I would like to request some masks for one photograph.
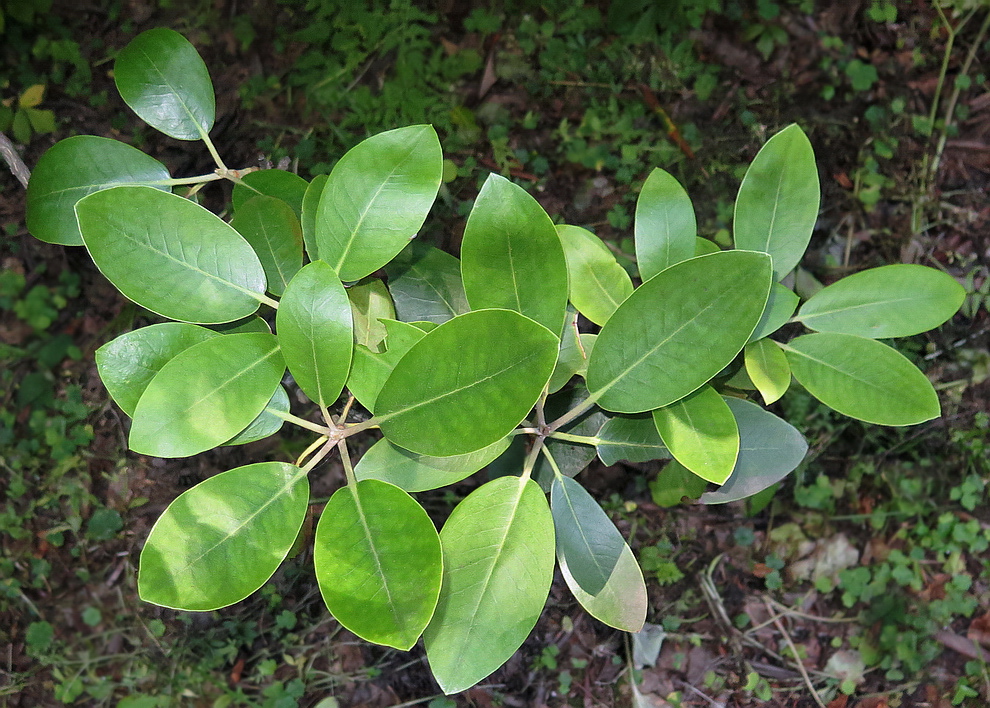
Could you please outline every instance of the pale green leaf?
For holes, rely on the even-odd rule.
[[[290,402],[288,394],[284,387],[279,385],[263,411],[243,430],[224,444],[228,446],[233,445],[240,445],[266,438],[278,432],[284,424],[284,419],[271,411],[277,411],[286,414],[290,412]]]
[[[799,304],[799,298],[794,292],[779,283],[774,283],[770,291],[770,295],[764,311],[756,328],[748,341],[753,342],[764,338],[775,332],[788,322]]]
[[[733,414],[720,395],[710,386],[706,385],[683,399],[667,406],[653,411],[654,422],[666,447],[677,461],[706,481],[722,484],[730,475],[736,462],[740,444],[739,432]]]
[[[790,366],[785,355],[778,344],[772,340],[762,339],[745,346],[744,357],[745,368],[751,380],[763,398],[766,405],[770,405],[780,399],[787,390],[790,384],[791,378]]]
[[[574,579],[563,556],[557,556],[562,576],[575,598],[588,613],[605,624],[623,631],[638,632],[644,624],[649,603],[642,571],[628,545],[624,545],[621,553],[604,587],[595,595],[587,594]]]
[[[294,173],[279,169],[264,169],[245,174],[235,183],[231,196],[231,204],[236,216],[237,212],[242,209],[247,202],[258,196],[264,196],[276,198],[288,205],[297,219],[302,219],[303,203],[309,184],[301,177]]]
[[[484,468],[508,448],[512,438],[506,437],[480,450],[460,455],[437,457],[417,454],[399,447],[385,439],[379,440],[366,451],[354,469],[356,479],[378,479],[395,485],[409,492],[416,492],[436,489],[453,484]]]
[[[641,278],[646,281],[666,268],[696,256],[696,220],[693,206],[687,193],[673,176],[661,169],[655,168],[644,183],[637,201],[634,226],[636,258]]]
[[[424,337],[425,332],[412,324],[385,319],[380,321],[386,330],[385,349],[381,352],[375,352],[360,344],[354,346],[350,373],[346,385],[351,394],[370,412],[374,413],[376,400],[379,392],[398,362],[414,344]]]
[[[319,202],[328,177],[327,175],[318,175],[312,179],[305,192],[301,206],[300,222],[302,231],[305,250],[311,261],[319,260],[316,244],[316,227]]]
[[[612,575],[626,545],[625,541],[608,516],[582,485],[570,477],[559,476],[554,479],[550,492],[551,506],[557,544],[557,555],[564,559],[573,579],[584,592],[593,596],[601,592]]]
[[[347,288],[347,294],[351,304],[355,343],[366,347],[374,352],[382,351],[387,330],[380,320],[395,320],[396,314],[388,289],[381,280],[368,278]]]
[[[556,229],[564,250],[569,278],[569,299],[576,309],[594,324],[603,325],[622,301],[632,293],[633,287],[630,277],[617,261],[615,257],[598,237],[585,229],[576,226],[558,225]]]

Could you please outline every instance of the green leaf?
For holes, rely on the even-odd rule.
[[[933,268],[909,264],[895,264],[863,271],[842,279],[821,290],[804,303],[797,317],[804,325],[815,331],[841,333],[876,339],[911,336],[937,327],[952,317],[959,309],[966,297],[966,291],[954,278]]]
[[[338,398],[348,377],[353,347],[352,312],[345,289],[332,268],[322,261],[314,261],[300,270],[287,287],[276,314],[276,329],[287,367],[301,390],[321,407],[328,407]]]
[[[143,307],[170,319],[204,324],[228,322],[248,316],[256,311],[266,288],[264,269],[251,246],[230,226],[202,207],[181,197],[144,186],[118,186],[89,195],[76,203],[76,212],[84,243],[100,271],[127,297]]]
[[[195,325],[174,322],[156,324],[138,329],[119,336],[96,351],[95,358],[100,377],[111,396],[125,414],[132,416],[142,394],[158,371],[172,358],[189,347],[220,335],[208,329]]]
[[[409,492],[416,492],[437,489],[457,482],[484,468],[506,450],[513,438],[507,437],[477,451],[456,456],[438,457],[422,455],[405,450],[384,439],[378,441],[366,451],[354,469],[356,479],[376,479],[393,484]]]
[[[310,185],[306,180],[294,173],[279,169],[266,169],[247,173],[236,182],[231,194],[231,204],[235,213],[242,209],[247,202],[256,197],[261,196],[276,198],[288,205],[297,219],[301,219],[305,195]]]
[[[167,180],[171,177],[164,165],[134,147],[118,141],[94,136],[74,136],[58,142],[43,154],[31,174],[27,190],[26,221],[28,229],[35,238],[50,243],[68,245],[83,245],[74,210],[76,202],[84,196],[111,186],[126,184],[148,184]],[[170,189],[166,186],[158,186],[166,192]]]
[[[252,247],[258,256],[266,275],[268,291],[278,296],[282,295],[288,283],[302,266],[303,255],[302,234],[298,219],[287,203],[275,197],[259,196],[247,200],[235,214],[230,223]]]
[[[694,255],[697,256],[705,255],[713,253],[717,253],[722,250],[719,245],[708,239],[701,237],[697,237],[695,243],[696,245]]]
[[[644,462],[657,459],[670,459],[670,453],[663,443],[651,414],[642,414],[633,416],[624,416],[618,415],[608,419],[597,433],[597,452],[604,465],[611,466],[622,460],[633,463]]]
[[[380,352],[386,336],[386,329],[380,320],[394,320],[396,315],[388,289],[382,281],[377,279],[368,279],[347,288],[347,294],[351,304],[355,343],[366,347],[374,352]]]
[[[569,477],[557,476],[554,480],[550,491],[551,507],[557,544],[557,553],[566,563],[572,577],[584,592],[594,597],[606,586],[626,546],[625,541],[608,516],[580,483]]]
[[[569,306],[559,349],[558,358],[548,386],[548,393],[555,393],[565,386],[574,375],[585,375],[587,368],[587,352],[583,346],[577,323],[578,312]]]
[[[305,250],[312,262],[319,259],[316,241],[316,226],[319,203],[328,178],[328,175],[317,175],[309,184],[304,194],[301,209],[300,220]]]
[[[368,641],[407,651],[414,645],[432,617],[438,600],[443,569],[440,539],[432,522],[421,506],[399,487],[376,480],[365,480],[338,490],[330,499],[321,515],[314,538],[314,562],[321,593],[330,612],[345,628]]]
[[[666,508],[678,505],[685,499],[698,499],[705,491],[708,484],[677,461],[673,459],[664,466],[653,481],[648,484],[653,502],[661,507]]]
[[[578,475],[595,459],[596,449],[592,444],[585,444],[551,437],[545,440],[545,448],[552,456],[562,475],[569,478]],[[579,405],[589,396],[584,385],[576,385],[548,397],[544,407],[546,420],[553,421]],[[557,432],[593,438],[606,420],[605,415],[596,407],[592,407],[577,418],[563,425]],[[533,468],[532,478],[548,493],[557,474],[545,456],[541,454],[537,459]]]
[[[165,28],[156,28],[141,33],[119,52],[114,65],[114,78],[118,91],[125,102],[140,118],[153,127],[171,137],[182,140],[197,140],[205,137],[213,127],[215,116],[215,96],[207,67],[193,45],[179,33]]]
[[[716,491],[703,493],[698,501],[705,504],[717,504],[740,500],[753,495],[777,483],[798,466],[804,458],[808,448],[806,441],[798,430],[786,422],[752,402],[726,396],[726,402],[737,421],[740,437],[740,450],[736,466],[728,480]]]
[[[666,268],[695,256],[697,230],[694,209],[688,194],[673,176],[661,169],[655,168],[644,183],[636,204],[634,231],[637,264],[643,281],[648,280]]]
[[[791,370],[797,381],[824,404],[847,416],[875,424],[897,426],[912,425],[940,416],[940,406],[937,394],[926,376],[897,351],[877,341],[847,334],[821,333],[798,337],[784,347]]]
[[[556,229],[564,250],[568,272],[570,301],[579,312],[595,324],[603,325],[622,301],[633,292],[632,282],[628,274],[601,240],[591,232],[576,226],[558,225]]]
[[[602,408],[615,412],[632,413],[653,410],[679,400],[704,384],[730,363],[742,348],[755,328],[765,307],[770,286],[770,259],[764,254],[741,251],[727,251],[694,258],[674,265],[647,281],[623,302],[600,332],[589,361],[587,380],[590,391]]]
[[[208,326],[210,330],[223,334],[229,334],[249,332],[257,332],[272,333],[271,328],[266,320],[257,315],[252,315],[245,318],[226,323],[222,323]]]
[[[38,134],[47,134],[52,133],[57,129],[54,112],[47,109],[42,109],[24,108],[23,111],[27,117],[33,131]]]
[[[309,488],[305,473],[295,466],[280,462],[263,462],[233,469],[211,477],[182,494],[172,502],[155,524],[141,553],[138,577],[138,591],[142,600],[165,607],[190,611],[210,611],[241,601],[267,582],[289,552],[300,530],[308,508]]]
[[[710,386],[706,385],[683,399],[663,408],[653,411],[654,422],[666,447],[677,461],[706,481],[722,484],[731,474],[739,452],[740,441],[738,428],[732,413],[720,395]]]
[[[559,336],[564,325],[568,295],[568,272],[563,249],[552,221],[537,201],[519,186],[497,175],[491,174],[480,191],[467,221],[461,246],[461,270],[465,293],[472,308],[505,308],[526,315]]]
[[[508,435],[529,413],[550,377],[560,342],[554,334],[532,320],[510,310],[479,310],[455,317],[426,334],[398,363],[376,398],[376,415],[385,436],[400,447],[426,455],[445,456],[461,454],[481,449]]]
[[[554,544],[553,520],[544,495],[535,482],[515,477],[502,477],[488,483],[473,492],[454,509],[440,534],[444,561],[443,585],[436,612],[424,635],[426,650],[431,669],[443,691],[449,694],[467,689],[490,674],[510,658],[530,633],[543,609],[553,576]]]
[[[645,621],[648,605],[647,590],[641,569],[628,545],[624,544],[619,558],[604,587],[595,596],[585,592],[573,577],[565,559],[558,554],[558,562],[565,581],[575,598],[588,613],[605,624],[620,630],[630,632],[637,632],[641,630]]]
[[[430,125],[417,125],[384,132],[366,139],[347,152],[334,167],[326,183],[318,207],[315,239],[319,257],[334,267],[342,281],[356,281],[378,270],[398,254],[421,227],[438,193],[442,174],[442,151],[435,131]]]
[[[428,321],[439,324],[470,310],[461,281],[459,261],[453,256],[423,242],[414,239],[385,269],[389,283],[389,290],[395,304],[397,317],[404,322]]]
[[[245,444],[266,438],[278,432],[284,424],[284,419],[270,412],[272,410],[288,413],[290,412],[290,402],[288,394],[283,386],[279,385],[263,411],[242,431],[224,444],[228,446]]]
[[[733,226],[736,248],[769,253],[773,257],[774,279],[779,281],[799,263],[808,245],[818,214],[820,199],[820,188],[814,153],[810,141],[798,125],[792,124],[775,135],[763,146],[748,169],[740,186],[735,206]]]
[[[770,405],[780,399],[787,390],[790,384],[791,378],[790,366],[785,355],[778,344],[772,340],[762,339],[745,346],[744,357],[745,368],[750,378],[762,396],[766,405]]]
[[[376,402],[379,392],[397,364],[413,345],[425,336],[425,332],[414,325],[394,320],[380,320],[388,333],[385,340],[386,348],[382,353],[375,352],[360,344],[354,346],[351,368],[346,386],[352,395],[370,412],[374,413]]]
[[[166,363],[147,386],[135,409],[128,445],[134,452],[161,457],[182,457],[194,455],[222,444],[243,430],[263,411],[281,380],[285,367],[274,336],[263,333],[244,333],[214,337],[183,350]]]
[[[749,339],[750,343],[764,338],[775,332],[788,322],[798,306],[799,298],[793,291],[779,283],[773,283],[767,305],[755,330]]]

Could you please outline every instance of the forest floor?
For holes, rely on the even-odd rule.
[[[145,316],[107,284],[82,250],[39,243],[26,230],[24,190],[11,174],[0,170],[0,548],[0,706],[50,706],[319,706],[676,706],[864,708],[990,706],[990,200],[990,59],[985,8],[939,11],[922,1],[814,2],[681,3],[667,27],[654,2],[631,3],[628,15],[600,6],[548,2],[525,13],[406,2],[368,2],[368,15],[316,1],[307,12],[276,3],[126,1],[99,8],[58,1],[50,14],[8,19],[0,62],[0,98],[13,112],[31,84],[47,86],[39,109],[54,111],[56,131],[35,130],[19,141],[28,168],[58,139],[82,132],[135,143],[183,176],[211,170],[205,150],[142,130],[117,96],[108,72],[115,52],[141,30],[166,25],[184,32],[203,54],[218,92],[217,147],[231,166],[283,163],[309,179],[368,133],[412,122],[433,121],[456,173],[425,230],[455,254],[465,215],[487,171],[503,172],[528,188],[555,219],[588,227],[626,252],[635,194],[652,166],[672,171],[692,193],[702,234],[726,242],[740,172],[770,135],[793,121],[801,124],[815,145],[823,188],[822,213],[805,268],[823,282],[868,267],[905,261],[938,267],[958,278],[970,293],[961,313],[939,330],[896,343],[931,377],[942,397],[943,417],[908,429],[877,428],[842,419],[797,390],[777,407],[812,443],[808,459],[765,507],[674,505],[651,485],[660,463],[590,467],[584,480],[629,541],[648,577],[649,631],[632,638],[585,615],[557,576],[541,620],[522,648],[481,686],[445,698],[429,674],[421,645],[404,654],[364,643],[336,624],[322,604],[306,551],[287,563],[260,592],[234,606],[210,613],[182,613],[141,603],[134,588],[138,556],[152,523],[174,497],[206,477],[252,459],[290,459],[301,443],[290,436],[171,462],[126,452],[126,419],[108,398],[95,371],[94,350]],[[425,507],[442,512],[480,483],[481,473],[446,491],[420,495]],[[314,483],[314,498],[326,498],[342,478],[333,468]],[[343,38],[331,47],[320,27]],[[375,37],[367,18],[383,23]]]

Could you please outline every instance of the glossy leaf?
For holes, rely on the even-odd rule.
[[[688,194],[673,176],[661,169],[655,168],[644,183],[637,201],[634,227],[636,258],[641,278],[645,281],[672,265],[696,256],[696,238],[697,230],[694,209]]]
[[[432,617],[439,595],[443,567],[440,540],[432,521],[418,503],[398,487],[376,480],[366,480],[342,488],[333,494],[321,515],[314,539],[314,562],[321,593],[330,612],[344,627],[365,640],[406,651],[413,646]]]
[[[560,476],[554,479],[550,492],[551,506],[557,544],[557,553],[566,563],[572,577],[584,592],[594,597],[605,587],[613,573],[626,545],[625,541],[608,516],[584,487],[572,478]]]
[[[773,257],[774,279],[779,280],[798,265],[808,245],[817,219],[820,199],[820,187],[814,153],[810,141],[798,125],[792,124],[775,135],[763,146],[748,169],[740,186],[735,205],[733,224],[735,244],[737,248],[769,253]]]
[[[554,534],[552,517],[543,493],[534,482],[516,477],[502,477],[488,483],[473,492],[454,509],[440,534],[444,560],[444,575],[440,598],[434,617],[424,634],[427,655],[432,672],[445,694],[455,693],[471,687],[494,671],[512,656],[530,633],[541,613],[549,592],[554,566]]]
[[[297,219],[301,219],[304,198],[309,186],[308,182],[296,174],[280,169],[265,169],[244,174],[235,185],[231,194],[231,204],[236,215],[248,201],[260,195],[278,199],[288,205]]]
[[[750,343],[764,338],[777,331],[790,320],[799,303],[799,298],[794,292],[779,283],[774,283],[770,291],[770,295],[764,311],[754,332],[749,339]]]
[[[453,256],[425,243],[414,240],[385,268],[389,283],[389,290],[394,301],[397,317],[404,322],[427,321],[439,324],[470,310],[461,281],[459,261]]]
[[[75,246],[84,244],[76,221],[74,208],[77,201],[89,194],[113,186],[127,184],[153,185],[170,179],[169,171],[160,162],[131,146],[115,140],[94,136],[74,136],[60,141],[43,154],[31,174],[26,197],[26,221],[28,229],[35,238],[49,243]],[[158,189],[169,191],[170,187],[159,185]]]
[[[137,453],[162,457],[182,457],[194,455],[222,444],[243,430],[263,411],[281,380],[285,367],[274,336],[263,333],[244,333],[214,337],[185,349],[166,363],[147,386],[136,407],[129,436],[129,447]]]
[[[384,439],[378,441],[366,451],[354,469],[356,479],[376,479],[393,484],[409,492],[416,492],[437,489],[460,481],[482,469],[502,454],[512,441],[512,437],[506,437],[480,450],[466,454],[444,457],[435,457],[417,454],[399,447]]]
[[[251,332],[255,332],[272,333],[271,328],[266,320],[257,315],[252,315],[245,318],[226,323],[222,323],[208,326],[213,331],[224,334],[229,334]]]
[[[559,345],[557,337],[536,322],[510,310],[480,310],[458,316],[439,326],[414,345],[398,363],[380,391],[375,406],[381,429],[385,436],[400,447],[423,454],[437,456],[457,455],[481,449],[506,436],[524,419],[536,402],[553,369]]]
[[[787,390],[790,384],[791,378],[790,366],[785,355],[777,343],[766,338],[746,345],[744,352],[745,368],[751,380],[763,398],[766,405],[770,405],[780,399]]]
[[[797,317],[804,325],[816,331],[841,333],[876,339],[911,336],[937,327],[949,319],[958,311],[966,297],[966,291],[953,277],[936,269],[913,264],[895,264],[863,271],[844,278],[821,290],[804,303]]]
[[[670,459],[670,454],[660,436],[651,414],[644,414],[632,416],[624,416],[618,415],[608,419],[597,433],[597,454],[605,465],[610,466],[622,460],[634,463],[644,462],[656,459]]]
[[[503,308],[524,314],[559,336],[564,325],[568,295],[568,273],[563,249],[552,221],[537,201],[519,186],[493,173],[483,185],[467,221],[461,246],[461,272],[467,299],[473,309]]]
[[[165,28],[156,28],[141,33],[120,51],[114,65],[114,78],[118,91],[125,102],[144,122],[171,137],[182,140],[197,140],[205,137],[213,126],[215,118],[215,98],[212,83],[206,66],[194,46],[179,33]]]
[[[380,279],[367,279],[347,288],[347,294],[351,304],[355,343],[366,347],[374,352],[382,351],[386,335],[386,328],[380,320],[395,319],[396,315],[388,289]]]
[[[711,387],[706,385],[690,395],[668,406],[653,411],[654,422],[666,447],[677,461],[706,481],[722,484],[732,472],[739,450],[740,436],[733,414],[720,395]]]
[[[317,261],[319,257],[316,246],[316,227],[319,202],[328,177],[327,175],[318,175],[312,179],[305,192],[301,206],[300,220],[305,250],[311,261]]]
[[[796,468],[804,458],[808,448],[806,441],[798,430],[786,422],[752,402],[727,396],[726,402],[737,421],[740,437],[740,450],[735,469],[729,479],[717,490],[702,494],[699,501],[705,504],[720,504],[747,498],[775,484]]]
[[[279,385],[263,411],[243,430],[224,444],[228,446],[245,444],[266,438],[278,432],[284,424],[284,419],[272,413],[271,410],[290,413],[290,402],[288,394],[284,387]]]
[[[653,481],[648,484],[653,502],[661,507],[666,508],[678,505],[685,499],[698,499],[705,491],[708,484],[677,461],[673,459],[664,466]]]
[[[199,205],[175,195],[144,186],[118,186],[89,195],[77,202],[76,211],[84,242],[98,268],[124,295],[143,307],[170,319],[204,324],[234,321],[255,313],[266,288],[265,272],[252,248],[232,227]]]
[[[230,222],[252,247],[258,256],[266,275],[268,290],[279,297],[284,293],[285,287],[302,266],[303,254],[302,233],[298,219],[290,206],[280,199],[267,196],[256,196],[243,203]]]
[[[345,154],[334,167],[327,181],[318,206],[315,239],[319,256],[333,267],[344,282],[356,281],[376,271],[395,257],[416,234],[422,225],[438,193],[442,172],[442,152],[435,130],[430,125],[417,125],[384,132],[364,140]]]
[[[633,292],[632,282],[628,274],[601,240],[591,232],[576,226],[558,225],[556,229],[564,250],[568,272],[570,301],[578,311],[594,324],[603,325],[622,301]]]
[[[628,545],[624,544],[621,554],[604,587],[595,596],[585,592],[573,577],[565,559],[558,554],[558,562],[564,579],[575,598],[588,613],[605,624],[620,630],[630,632],[640,631],[644,625],[648,606],[647,590],[641,569]]]
[[[351,307],[344,287],[331,267],[322,261],[315,261],[302,268],[289,283],[276,314],[276,329],[286,365],[301,390],[321,407],[330,406],[340,394],[349,374],[353,344]]]
[[[233,469],[211,477],[182,494],[172,502],[155,524],[141,553],[138,577],[138,591],[142,600],[165,607],[190,611],[209,611],[230,605],[245,598],[266,583],[289,552],[301,528],[308,507],[309,489],[305,473],[295,466],[280,462],[263,462]]]
[[[767,300],[770,284],[770,259],[764,254],[741,251],[727,251],[682,261],[648,280],[623,302],[600,332],[589,361],[587,380],[589,389],[604,409],[617,412],[632,413],[652,410],[677,401],[703,385],[725,367],[742,349],[760,318]]]
[[[847,416],[875,424],[897,426],[916,424],[940,416],[940,406],[937,394],[926,376],[897,351],[877,341],[846,334],[822,333],[802,336],[791,341],[784,348],[792,372],[797,381],[824,404]]]
[[[98,349],[95,354],[95,359],[101,379],[110,395],[125,414],[132,416],[142,394],[155,375],[172,358],[189,347],[219,335],[211,330],[195,325],[171,322],[151,325],[121,335]]]
[[[362,345],[355,345],[350,373],[346,384],[349,391],[368,411],[374,413],[377,396],[398,362],[414,344],[425,336],[425,332],[414,325],[393,320],[380,320],[387,332],[384,351],[380,353],[374,352]]]

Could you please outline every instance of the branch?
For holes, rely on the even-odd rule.
[[[11,172],[18,180],[26,190],[29,180],[30,172],[13,145],[6,135],[0,132],[0,153],[7,164]]]

